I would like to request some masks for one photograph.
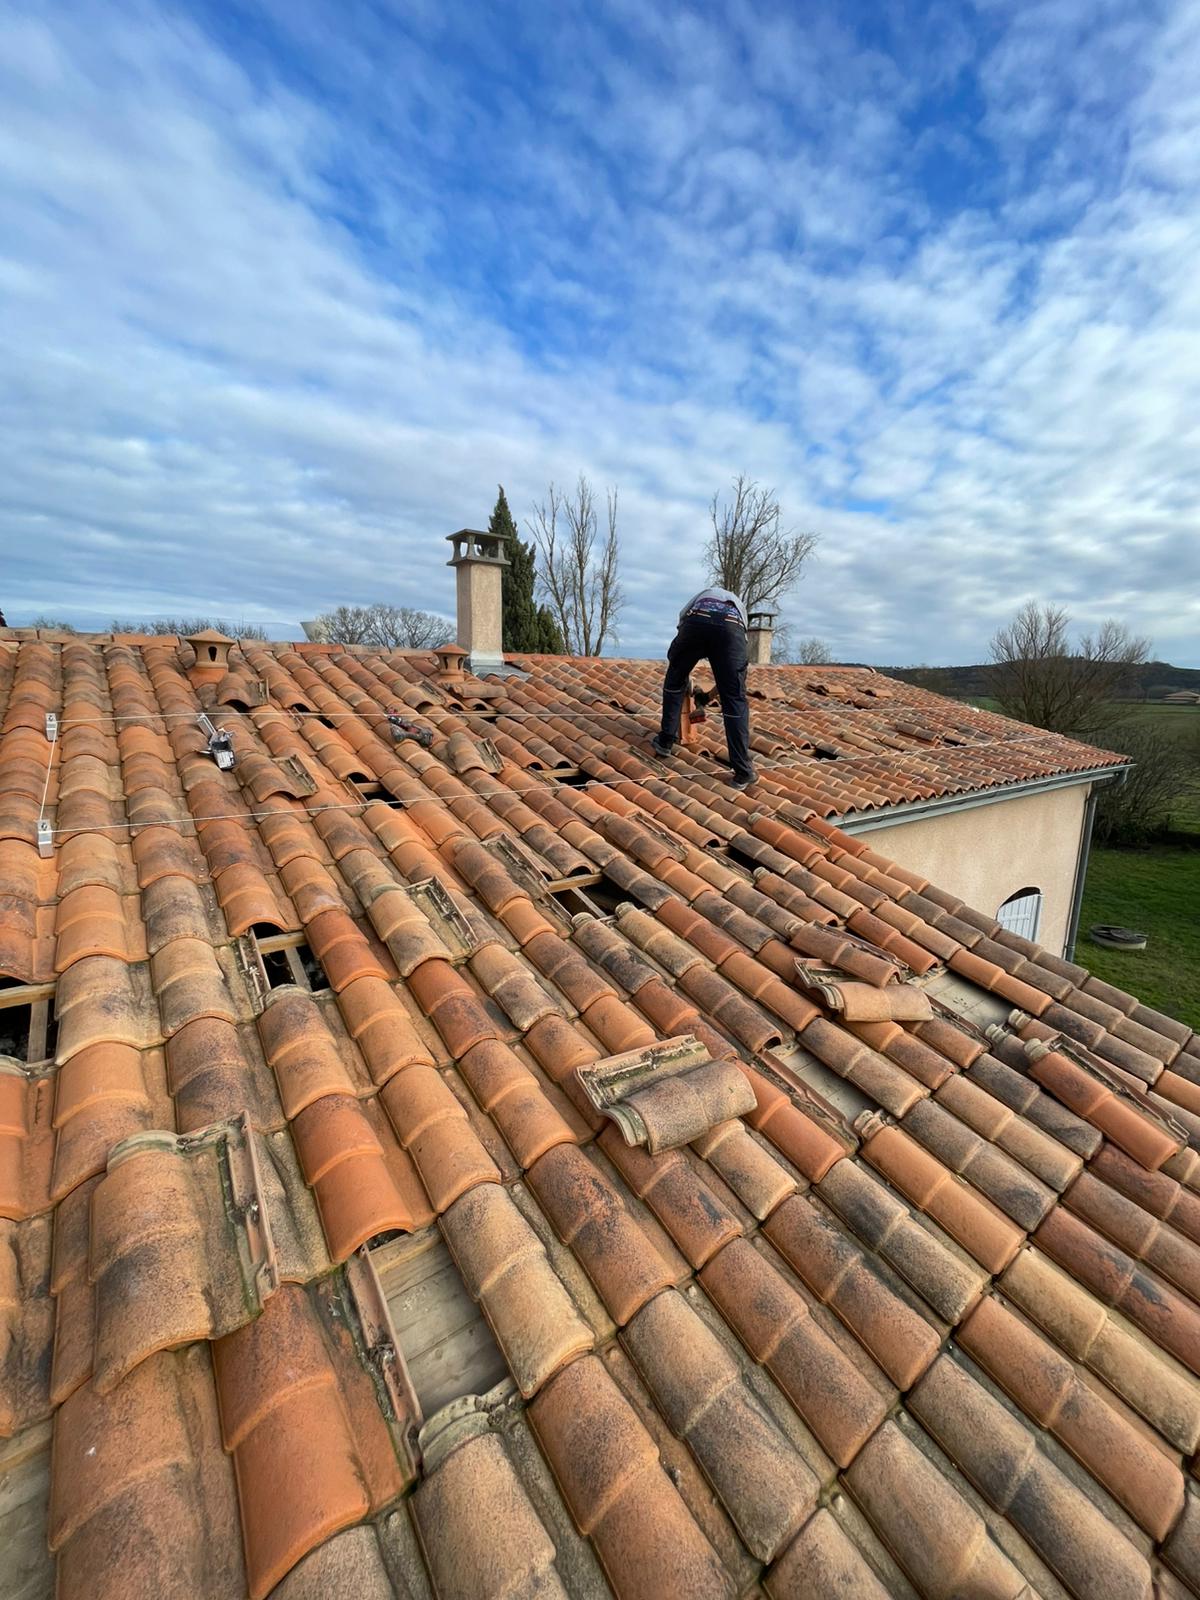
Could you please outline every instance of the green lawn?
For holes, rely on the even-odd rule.
[[[1135,995],[1146,1004],[1200,1030],[1200,836],[1195,848],[1159,844],[1142,849],[1094,848],[1090,859],[1075,959],[1104,980]],[[1103,921],[1145,930],[1150,938],[1144,951],[1124,952],[1094,945],[1087,937],[1087,928]]]
[[[1092,847],[1074,959],[1103,979],[1200,1031],[1200,776],[1174,806],[1169,824],[1176,841],[1137,848]],[[1152,726],[1156,732],[1188,744],[1200,758],[1200,707],[1144,702],[1128,704],[1130,721]],[[1113,923],[1145,931],[1150,936],[1145,951],[1125,952],[1095,945],[1087,937],[1088,927],[1098,923]],[[970,703],[984,710],[999,711],[997,701],[973,696]]]
[[[1186,741],[1200,751],[1200,706],[1169,705],[1158,702],[1132,702],[1124,705],[1131,723],[1152,725],[1156,732],[1173,739]],[[994,699],[986,697],[971,697],[965,702],[977,708],[997,713],[1002,712],[999,703]],[[1103,738],[1098,738],[1095,742],[1103,746]]]

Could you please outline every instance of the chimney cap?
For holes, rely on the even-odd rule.
[[[510,564],[504,552],[504,546],[508,541],[508,535],[494,534],[481,530],[465,528],[446,536],[453,546],[453,554],[447,565],[458,566],[475,562],[501,566]]]
[[[761,609],[748,612],[748,624],[751,629],[769,629],[773,627],[777,613],[767,610]]]
[[[207,643],[223,643],[231,645],[236,644],[235,640],[212,628],[207,628],[190,635],[185,636],[185,642],[194,643],[198,642]]]

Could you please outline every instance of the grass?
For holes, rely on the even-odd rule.
[[[1200,706],[1169,705],[1158,702],[1132,702],[1124,705],[1130,723],[1151,726],[1155,732],[1172,739],[1187,741],[1195,745],[1200,744]],[[967,703],[977,708],[1001,714],[999,702],[992,698],[977,696],[968,698]],[[1098,737],[1094,742],[1103,747],[1103,737]]]
[[[1084,893],[1075,959],[1101,979],[1136,996],[1147,1005],[1200,1030],[1200,776],[1173,807],[1168,838],[1137,848],[1093,846]],[[1129,720],[1176,741],[1186,742],[1200,755],[1200,707],[1146,702],[1128,704]],[[1089,926],[1110,922],[1146,931],[1149,940],[1144,951],[1122,951],[1095,945],[1086,937]],[[1000,711],[996,700],[973,696],[969,702],[983,710]]]
[[[1194,847],[1161,843],[1138,849],[1093,848],[1084,894],[1076,959],[1105,981],[1137,996],[1142,1002],[1200,1030],[1200,842],[1200,808],[1195,816]],[[1097,946],[1087,939],[1087,928],[1105,921],[1144,930],[1149,936],[1146,950],[1126,952]]]

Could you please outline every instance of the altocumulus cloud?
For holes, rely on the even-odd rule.
[[[978,659],[989,631],[1028,595],[1065,602],[1083,623],[1115,613],[1180,662],[1200,659],[1200,5],[1117,0],[799,8],[741,0],[693,9],[646,0],[495,6],[223,0],[219,6],[16,4],[0,43],[4,406],[0,453],[4,556],[0,602],[15,622],[44,609],[90,627],[118,614],[202,611],[245,617],[283,635],[325,605],[379,598],[448,610],[452,593],[439,535],[486,518],[500,480],[522,516],[553,479],[620,484],[627,605],[619,648],[661,654],[681,592],[698,579],[708,496],[741,468],[776,487],[793,522],[823,533],[820,556],[789,608],[800,631],[824,635],[841,658],[885,662]]]

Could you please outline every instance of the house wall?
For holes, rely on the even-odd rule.
[[[1089,785],[1081,784],[1037,794],[1021,796],[872,830],[863,836],[871,848],[922,875],[977,910],[994,916],[1002,902],[1022,888],[1037,887],[1044,897],[1038,943],[1056,955],[1061,953],[1066,941],[1078,851]]]

